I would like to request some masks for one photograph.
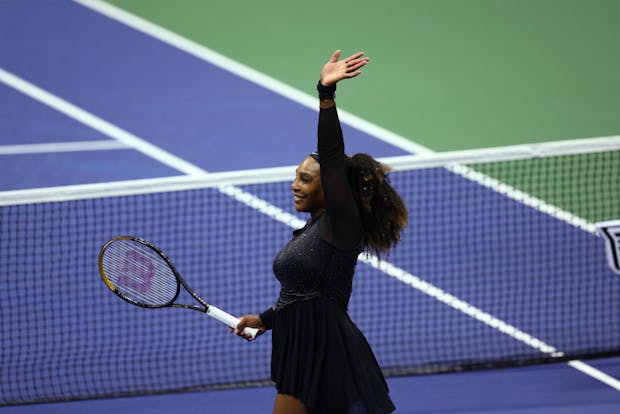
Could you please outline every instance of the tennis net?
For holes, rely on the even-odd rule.
[[[294,167],[219,174],[0,193],[0,330],[0,405],[269,384],[270,332],[251,344],[229,334],[224,326],[199,313],[170,309],[148,310],[130,306],[108,291],[98,275],[97,254],[103,243],[117,235],[135,235],[153,242],[167,253],[187,281],[207,301],[235,315],[261,311],[274,303],[279,289],[271,271],[272,258],[306,219],[292,210],[290,187]],[[386,375],[418,374],[569,360],[620,354],[620,278],[607,265],[603,240],[595,234],[595,222],[620,219],[620,138],[601,140],[393,158],[385,161],[395,167],[390,178],[409,206],[410,221],[399,246],[380,262],[363,254],[358,265],[349,312],[367,337]]]

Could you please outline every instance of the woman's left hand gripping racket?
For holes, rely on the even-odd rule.
[[[146,308],[174,307],[201,311],[236,330],[239,319],[206,302],[191,289],[176,270],[172,262],[162,251],[152,244],[139,238],[123,236],[114,238],[107,242],[100,251],[98,261],[100,274],[108,288],[123,299],[134,305]],[[179,296],[181,284],[200,305],[183,304],[175,302]],[[254,328],[245,328],[244,332],[254,339],[258,331]]]

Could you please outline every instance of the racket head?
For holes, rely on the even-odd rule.
[[[131,236],[121,236],[109,240],[100,251],[98,261],[100,275],[107,287],[124,300],[135,305],[148,308],[158,308],[171,306],[178,296],[180,291],[180,279],[174,266],[165,254],[151,243],[140,238]]]

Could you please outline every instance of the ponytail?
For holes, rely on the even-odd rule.
[[[408,213],[406,206],[400,196],[392,186],[388,177],[389,167],[380,163],[373,158],[366,154],[360,153],[346,159],[348,179],[355,200],[359,210],[363,227],[364,239],[364,244],[367,252],[374,253],[379,257],[383,253],[387,253],[400,241],[400,232],[407,225]]]

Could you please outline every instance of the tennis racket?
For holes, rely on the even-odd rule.
[[[169,258],[159,249],[151,243],[137,237],[124,236],[111,239],[101,249],[98,258],[99,271],[107,287],[124,300],[134,305],[146,308],[159,308],[168,307],[188,309],[203,312],[221,322],[235,329],[239,323],[239,319],[216,307],[207,303],[192,290],[180,275]],[[181,290],[181,285],[199,304],[190,305],[176,302]],[[258,330],[254,328],[245,327],[244,332],[254,338]]]

